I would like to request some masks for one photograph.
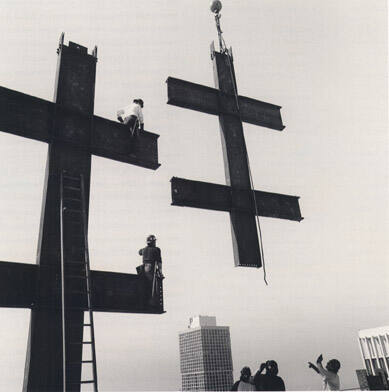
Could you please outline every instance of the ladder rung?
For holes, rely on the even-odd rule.
[[[73,190],[81,191],[80,190],[80,188],[79,187],[69,186],[64,185],[64,189]]]
[[[65,207],[63,209],[64,212],[76,213],[80,213],[83,212],[79,209],[73,209]]]
[[[83,326],[91,326],[93,325],[89,323],[87,324],[83,324]]]
[[[81,199],[80,198],[68,197],[64,197],[63,200],[66,201],[70,201],[81,202]]]
[[[69,236],[73,239],[77,239],[81,240],[84,239],[84,235],[83,233],[81,234],[77,234],[79,235],[73,234]]]
[[[69,362],[68,365],[72,366],[79,365],[83,363],[93,363],[93,360],[83,360],[80,362]]]
[[[72,260],[68,260],[70,261],[65,261],[65,265],[70,264],[80,265],[84,265],[86,264],[85,261],[80,261]]]
[[[75,177],[64,173],[63,178],[74,180],[76,180],[80,181],[80,177]]]
[[[93,380],[85,380],[87,381],[83,381],[77,382],[67,383],[67,385],[77,385],[89,383],[95,383],[95,381]]]
[[[90,292],[87,290],[84,291],[80,290],[70,290],[72,291],[68,291],[68,293],[73,294],[86,294]]]
[[[85,311],[85,312],[90,310],[87,305],[84,307],[79,307],[71,306],[67,306],[66,309],[70,311],[78,310]]]

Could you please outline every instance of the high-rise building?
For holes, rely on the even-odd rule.
[[[384,327],[374,328],[362,330],[358,332],[360,350],[368,375],[379,375],[381,372],[386,373],[386,378],[389,373],[389,325]]]
[[[229,327],[216,325],[216,317],[201,316],[197,316],[190,319],[188,329],[179,334],[180,360],[182,380],[182,391],[189,391],[202,390],[209,391],[221,391],[230,390],[233,383],[233,373],[231,346]]]

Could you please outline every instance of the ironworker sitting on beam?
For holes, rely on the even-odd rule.
[[[140,99],[134,99],[132,103],[121,109],[117,111],[117,118],[119,122],[123,123],[128,126],[132,137],[138,136],[140,131],[144,131],[144,122],[142,110],[144,106],[143,100],[139,98]]]

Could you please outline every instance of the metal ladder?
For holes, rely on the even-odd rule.
[[[93,318],[92,293],[87,232],[87,222],[85,188],[83,176],[79,174],[71,174],[65,171],[61,173],[60,186],[61,254],[61,280],[63,355],[63,392],[70,390],[80,390],[83,384],[93,384],[93,392],[98,392],[94,324]],[[86,307],[89,314],[89,320],[85,321],[85,312],[82,324],[81,339],[76,341],[72,342],[73,333],[71,323],[67,322],[67,312],[85,310]],[[74,345],[81,345],[81,362],[71,362],[67,350],[71,351]],[[88,380],[81,380],[83,365],[92,365],[93,378]],[[81,372],[79,380],[67,379],[72,366],[81,366]],[[85,346],[90,346],[91,359],[82,360]],[[90,340],[84,341],[84,332],[89,330]],[[76,326],[80,328],[80,321]]]

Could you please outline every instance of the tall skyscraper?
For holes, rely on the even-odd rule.
[[[182,381],[182,391],[189,391],[202,390],[209,391],[221,391],[230,390],[233,383],[233,373],[231,346],[229,327],[216,325],[216,317],[200,316],[196,316],[191,319],[187,330],[179,334],[180,358]]]

